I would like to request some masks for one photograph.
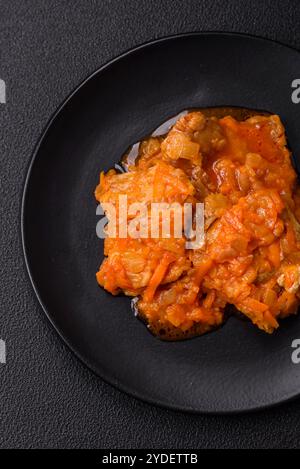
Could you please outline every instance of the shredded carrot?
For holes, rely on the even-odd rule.
[[[268,257],[270,261],[274,268],[276,268],[280,267],[280,243],[279,241],[275,241],[275,242],[269,245],[268,248]]]
[[[151,301],[153,298],[156,290],[159,285],[162,281],[166,273],[169,266],[175,259],[174,255],[168,252],[165,252],[161,260],[155,270],[144,293],[144,300],[147,301]]]

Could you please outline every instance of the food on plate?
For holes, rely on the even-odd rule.
[[[229,315],[239,312],[239,317],[247,317],[261,330],[271,333],[279,327],[279,320],[297,312],[300,298],[300,190],[287,145],[284,128],[279,116],[232,108],[219,108],[184,112],[169,127],[163,126],[161,132],[157,132],[130,148],[122,162],[123,172],[113,169],[101,174],[95,193],[97,201],[102,204],[110,203],[119,208],[121,196],[126,196],[127,205],[141,203],[147,208],[139,219],[140,227],[151,215],[151,204],[159,203],[196,206],[199,202],[204,204],[204,242],[196,248],[187,247],[186,233],[182,230],[181,236],[151,236],[149,228],[146,236],[120,236],[118,231],[104,240],[104,259],[97,274],[98,283],[113,295],[123,293],[134,298],[134,308],[138,315],[145,320],[152,332],[164,339],[185,338],[203,334],[222,325]],[[126,224],[134,217],[128,209]],[[119,226],[125,226],[117,209]]]

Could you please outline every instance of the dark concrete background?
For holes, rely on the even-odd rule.
[[[0,0],[0,78],[7,82],[7,104],[0,106],[0,210],[1,219],[0,240],[0,337],[6,340],[8,352],[7,365],[0,365],[0,447],[132,448],[245,448],[300,447],[300,401],[259,413],[226,417],[186,415],[149,406],[119,392],[96,377],[80,363],[64,345],[45,317],[31,288],[23,261],[20,234],[20,209],[23,184],[33,149],[42,130],[51,115],[65,97],[86,77],[105,62],[136,45],[152,39],[176,33],[195,31],[230,31],[250,33],[278,40],[300,49],[300,5],[299,1],[261,0],[244,1],[140,0]]]

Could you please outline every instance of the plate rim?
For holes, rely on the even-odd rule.
[[[81,363],[85,367],[89,369],[96,377],[101,379],[107,384],[114,387],[116,390],[145,403],[163,409],[197,415],[201,414],[206,415],[236,415],[257,412],[282,405],[297,399],[300,395],[300,390],[296,393],[292,393],[278,401],[265,404],[256,404],[241,408],[233,409],[214,410],[197,408],[169,403],[159,399],[146,396],[122,383],[116,378],[106,376],[105,372],[99,372],[87,358],[83,357],[79,351],[75,348],[59,326],[55,322],[41,298],[30,268],[29,255],[26,245],[25,223],[26,201],[33,167],[36,161],[41,147],[49,131],[62,111],[77,93],[91,80],[97,75],[102,73],[113,64],[143,49],[152,47],[159,44],[170,41],[183,38],[204,37],[224,37],[247,38],[247,39],[270,43],[293,51],[299,54],[300,50],[292,46],[270,38],[265,38],[257,35],[240,32],[216,31],[194,31],[163,36],[153,40],[146,41],[134,47],[127,49],[123,52],[109,60],[89,74],[69,93],[50,116],[47,122],[43,128],[31,153],[28,166],[25,170],[25,175],[21,197],[20,224],[22,251],[26,269],[29,280],[39,304],[44,313],[54,329],[63,342]]]

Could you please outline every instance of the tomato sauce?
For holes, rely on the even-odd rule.
[[[230,315],[237,311],[260,329],[270,334],[278,328],[280,319],[296,313],[300,297],[300,191],[286,140],[284,128],[278,115],[246,109],[224,107],[185,111],[163,124],[148,137],[132,146],[123,157],[121,164],[125,172],[113,170],[101,175],[95,194],[97,201],[118,204],[118,195],[127,195],[129,203],[144,202],[148,207],[152,202],[204,204],[205,222],[205,243],[197,249],[186,249],[186,237],[152,238],[109,237],[105,239],[104,259],[97,274],[97,283],[114,295],[121,293],[134,297],[133,306],[135,313],[144,320],[154,334],[165,340],[175,340],[203,334],[221,326]]]

